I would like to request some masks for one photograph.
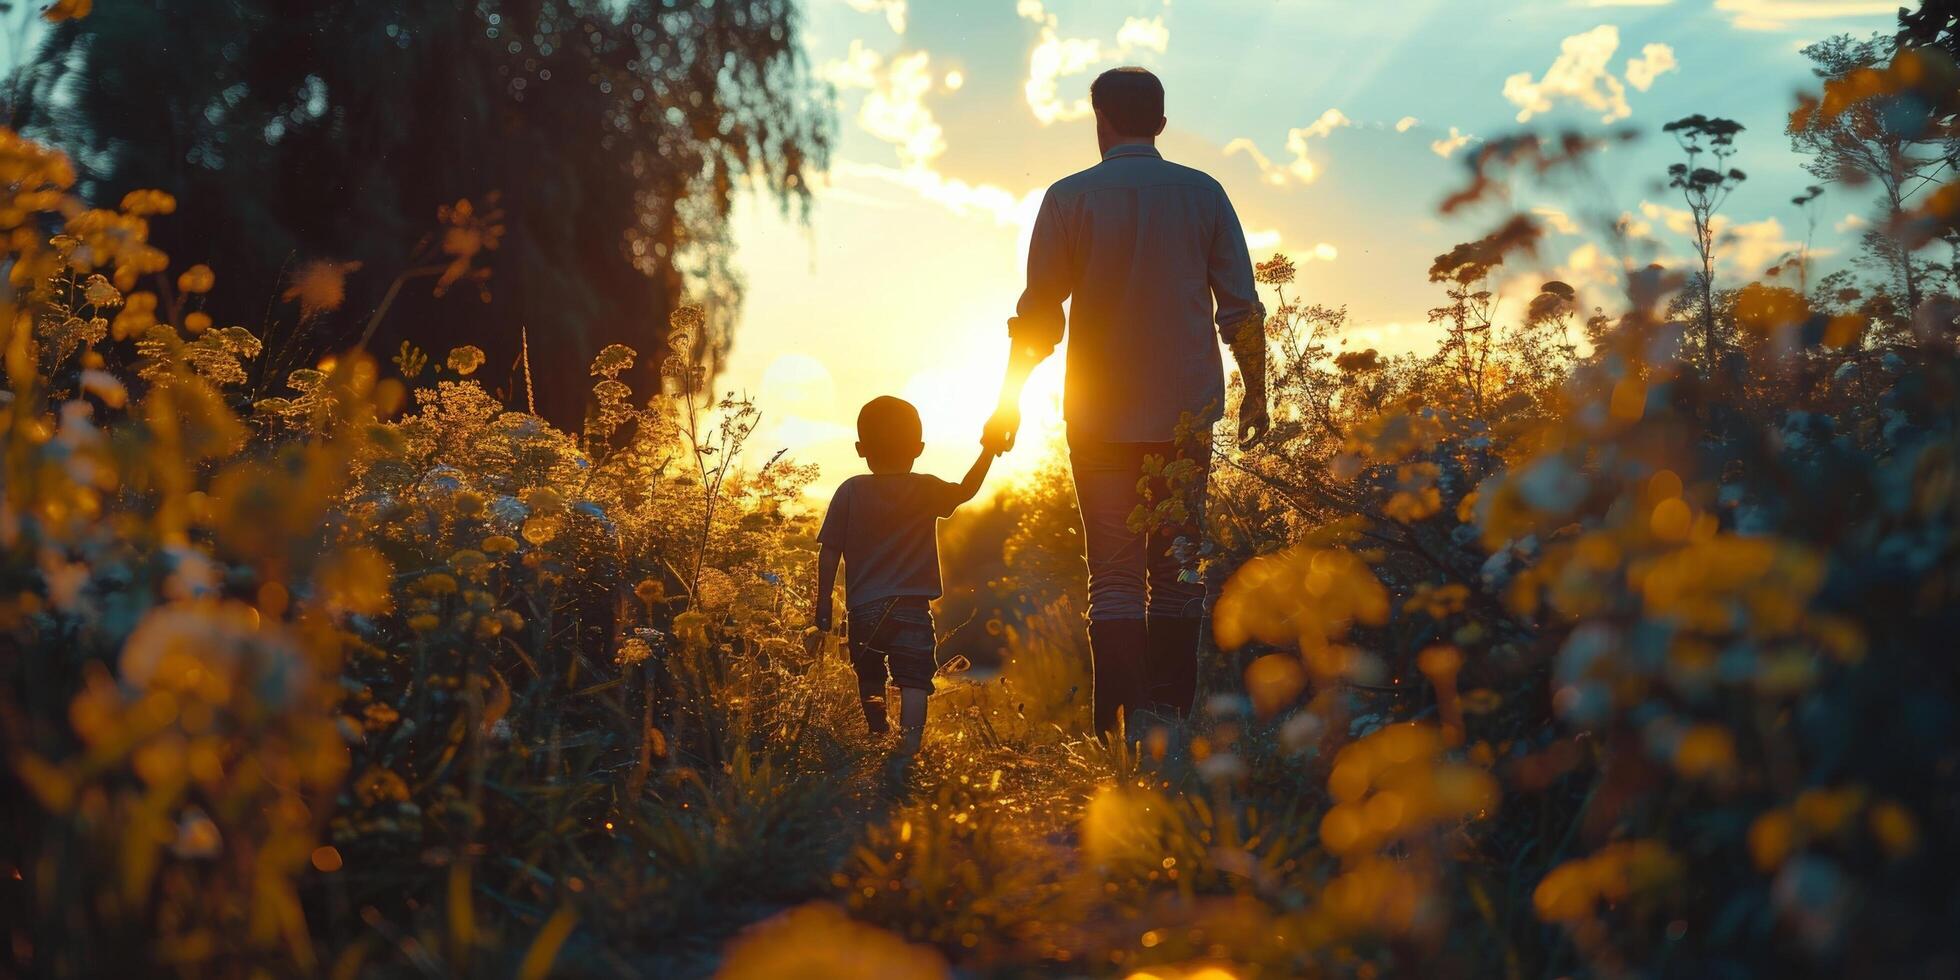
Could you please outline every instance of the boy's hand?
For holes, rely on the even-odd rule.
[[[1018,406],[1001,405],[986,424],[981,442],[984,447],[997,455],[1011,450],[1014,446],[1021,423],[1021,416]]]

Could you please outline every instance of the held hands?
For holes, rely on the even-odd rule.
[[[982,447],[994,455],[999,455],[1011,450],[1014,446],[1021,422],[1021,416],[1018,406],[1002,404],[984,426],[981,442]]]
[[[1262,389],[1255,391],[1247,390],[1241,398],[1238,415],[1238,444],[1241,449],[1248,449],[1260,443],[1270,430],[1271,424],[1268,410],[1266,392]]]

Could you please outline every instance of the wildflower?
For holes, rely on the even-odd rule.
[[[209,266],[201,263],[192,266],[179,275],[177,285],[179,290],[187,294],[206,294],[214,287],[215,275]]]
[[[525,493],[523,503],[535,514],[553,516],[561,514],[565,508],[565,499],[556,491],[547,487],[537,487]]]
[[[193,311],[185,315],[184,329],[193,336],[200,335],[211,328],[213,321],[209,314],[199,311]]]
[[[562,518],[555,516],[541,515],[530,518],[524,522],[521,533],[525,541],[535,546],[542,546],[554,540],[562,530],[563,522]]]
[[[484,554],[499,555],[508,554],[517,550],[518,542],[513,538],[506,535],[499,534],[486,537],[479,545]]]
[[[445,573],[430,573],[419,578],[412,586],[413,591],[419,594],[429,596],[442,596],[455,594],[458,590],[458,583],[454,577]]]
[[[614,659],[616,664],[627,667],[634,666],[645,662],[651,658],[652,650],[645,640],[635,637],[628,637],[619,643]]]
[[[406,623],[412,630],[422,633],[432,632],[442,624],[439,617],[431,613],[422,613],[410,617]]]
[[[1870,831],[1887,855],[1896,858],[1908,855],[1916,849],[1919,835],[1916,822],[1910,811],[1898,803],[1889,800],[1876,803],[1868,810],[1868,820]]]
[[[84,300],[90,305],[99,307],[118,306],[123,302],[122,293],[105,277],[99,274],[91,274],[85,282],[83,293]]]
[[[612,379],[633,366],[637,353],[630,347],[619,344],[611,344],[600,351],[591,364],[590,372],[592,376]]]
[[[1746,842],[1753,861],[1759,870],[1767,872],[1778,868],[1792,851],[1798,839],[1798,828],[1789,811],[1779,808],[1762,813],[1753,821],[1747,833]]]
[[[345,281],[347,275],[362,268],[359,261],[339,262],[328,260],[312,260],[302,265],[293,276],[289,286],[281,295],[284,301],[298,301],[303,319],[339,309],[345,298]]]
[[[120,209],[127,214],[136,216],[165,215],[174,213],[177,202],[173,196],[163,191],[151,189],[141,189],[128,192],[121,200]]]
[[[1283,285],[1292,283],[1295,279],[1296,271],[1295,263],[1283,254],[1276,254],[1271,259],[1255,264],[1255,279],[1258,283],[1270,285]]]
[[[452,349],[447,356],[446,364],[449,369],[459,375],[467,376],[475,372],[486,360],[485,352],[473,345],[464,345]]]
[[[1291,654],[1271,654],[1256,659],[1245,669],[1245,685],[1256,715],[1265,719],[1294,700],[1307,685],[1307,674],[1298,657]]]
[[[873,976],[895,980],[940,980],[950,974],[945,961],[932,946],[911,944],[890,932],[857,922],[833,903],[815,902],[784,912],[741,933],[729,947],[717,975],[722,980],[775,980],[787,977]]]
[[[634,589],[634,594],[642,603],[650,605],[664,598],[665,591],[663,583],[655,578],[646,578],[637,583]]]
[[[1737,764],[1733,736],[1725,729],[1715,725],[1695,725],[1680,736],[1673,753],[1673,765],[1682,775],[1692,779],[1700,779],[1726,777],[1734,772]]]

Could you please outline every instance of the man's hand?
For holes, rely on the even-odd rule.
[[[1238,414],[1238,444],[1241,449],[1248,449],[1258,444],[1267,434],[1271,425],[1268,410],[1266,392],[1262,389],[1257,391],[1248,390],[1242,397]]]
[[[990,451],[999,454],[1011,450],[1014,446],[1021,423],[1021,414],[1017,405],[1001,405],[986,424],[982,434],[981,445]]]
[[[818,602],[813,615],[813,624],[819,631],[827,633],[833,629],[833,606],[831,601],[826,598]]]

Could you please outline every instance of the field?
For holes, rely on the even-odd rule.
[[[1817,276],[1800,253],[1750,283],[1628,263],[1621,308],[1586,310],[1554,280],[1517,316],[1495,316],[1493,278],[1528,260],[1543,231],[1521,213],[1437,258],[1426,281],[1441,342],[1420,356],[1335,351],[1346,311],[1298,301],[1290,260],[1262,257],[1275,429],[1267,445],[1243,452],[1196,426],[1185,438],[1215,459],[1205,540],[1185,542],[1190,567],[1214,592],[1198,710],[1185,724],[1144,723],[1111,744],[1090,737],[1075,502],[1059,461],[1007,488],[985,513],[947,526],[949,577],[978,585],[940,618],[987,662],[943,664],[924,751],[910,762],[865,732],[841,639],[811,628],[817,519],[809,467],[751,445],[761,407],[713,385],[714,309],[678,305],[653,368],[618,344],[592,362],[586,424],[569,432],[480,383],[483,349],[342,348],[297,362],[285,342],[212,319],[227,270],[172,262],[149,235],[204,204],[154,190],[88,203],[61,151],[0,130],[6,384],[0,399],[0,746],[5,753],[0,899],[8,973],[26,976],[1108,976],[1197,980],[1291,976],[1950,976],[1960,971],[1960,692],[1951,639],[1960,622],[1959,184],[1941,167],[1881,225],[1862,272]],[[1892,140],[1952,159],[1960,84],[1949,50],[1928,41],[1819,82],[1789,124],[1825,153]],[[1462,187],[1433,189],[1446,211],[1499,200],[1509,182],[1580,177],[1615,136],[1556,133],[1489,142]],[[494,202],[462,200],[439,213],[427,289],[479,283],[507,230]],[[1693,117],[1668,128],[1685,153],[1674,190],[1712,210],[1735,180],[1725,120]],[[293,270],[280,309],[297,326],[340,312],[350,266],[320,261]],[[1175,520],[1170,499],[1139,509],[1135,523]],[[1725,243],[1696,228],[1704,261]]]

